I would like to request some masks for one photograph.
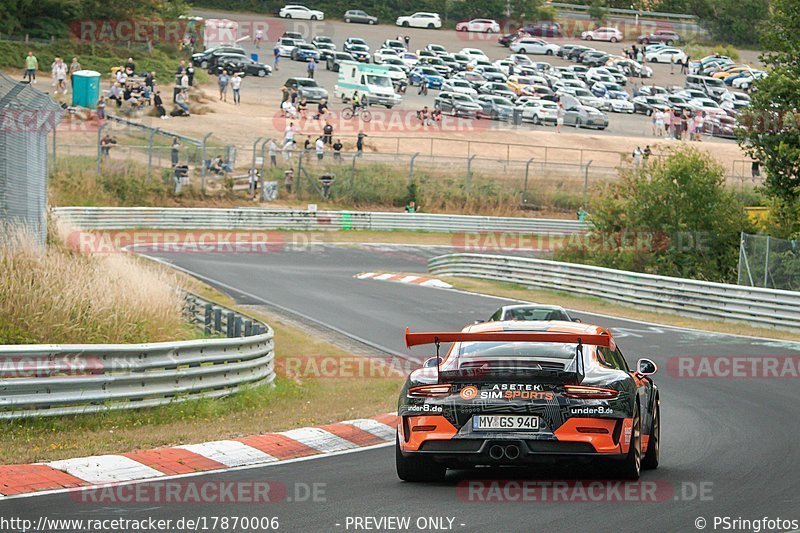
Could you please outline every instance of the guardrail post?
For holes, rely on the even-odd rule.
[[[222,331],[222,308],[214,308],[214,330],[218,333]]]
[[[767,289],[768,281],[768,271],[769,267],[770,249],[770,240],[771,236],[767,235],[766,242],[765,258],[764,277],[764,283],[763,287]]]
[[[98,129],[97,138],[97,153],[96,172],[99,177],[101,173],[101,167],[102,149],[101,145],[102,139],[102,130],[106,127],[107,123],[103,123]]]
[[[585,166],[584,186],[583,197],[583,210],[587,210],[588,198],[588,178],[589,166],[592,164],[593,160],[589,160]]]
[[[152,161],[154,138],[155,134],[159,132],[159,129],[155,129],[150,132],[148,143],[148,164],[147,177],[149,181],[152,176]]]
[[[235,315],[234,320],[234,337],[241,337],[242,335],[242,317],[238,315]]]
[[[470,193],[471,181],[471,165],[472,161],[477,155],[473,155],[468,158],[467,165],[467,170],[465,186],[465,192],[467,195]]]
[[[523,200],[523,204],[527,204],[528,185],[530,164],[536,159],[532,157],[526,162],[525,173],[524,183]]]
[[[201,151],[201,192],[204,193],[205,191],[206,159],[206,144],[209,137],[213,135],[213,132],[210,132],[204,136],[202,140]]]
[[[244,336],[252,336],[253,326],[252,320],[248,319],[244,321]]]
[[[421,153],[417,152],[412,155],[410,160],[409,171],[408,183],[409,187],[413,182],[414,170],[414,162],[417,157]]]
[[[234,333],[235,315],[233,311],[229,311],[225,313],[226,317],[226,333],[228,338],[234,337]]]
[[[204,330],[207,335],[211,333],[212,327],[212,318],[213,306],[210,304],[206,304],[204,311]]]

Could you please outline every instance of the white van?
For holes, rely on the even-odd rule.
[[[390,74],[387,66],[361,63],[352,61],[342,61],[340,64],[338,81],[334,89],[334,94],[344,101],[351,100],[356,90],[364,101],[372,105],[382,105],[390,109],[401,102],[401,96],[396,94]]]

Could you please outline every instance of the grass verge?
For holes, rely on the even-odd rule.
[[[616,317],[651,322],[656,324],[683,327],[719,333],[745,335],[784,340],[799,341],[798,334],[786,331],[755,327],[745,324],[683,317],[671,314],[653,312],[608,302],[598,298],[574,295],[566,292],[540,289],[529,289],[522,285],[469,278],[447,276],[442,278],[456,288],[473,292],[546,304],[560,305],[566,308],[589,313],[607,314]]]

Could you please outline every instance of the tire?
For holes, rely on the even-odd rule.
[[[575,124],[575,128],[578,129],[580,129],[582,126],[582,122],[580,118],[576,118]]]
[[[207,69],[208,67],[208,62],[207,60],[203,60],[200,65],[200,68],[203,69]]]
[[[367,110],[362,110],[360,116],[361,119],[365,122],[370,122],[372,118],[371,112]]]
[[[408,21],[404,21],[402,24],[402,26],[408,28],[410,25]]]
[[[351,108],[345,108],[344,110],[343,108],[341,115],[343,119],[348,120],[352,119],[353,117],[353,112]]]
[[[521,54],[527,54],[527,50],[524,48],[520,48],[518,53]]]
[[[673,42],[672,40],[668,40],[664,43],[668,46],[671,46]]]
[[[260,77],[265,77],[266,75],[266,71],[264,69],[260,69],[257,74]]]
[[[590,35],[587,35],[585,39],[585,40],[590,41],[594,40],[592,39],[594,38]]]
[[[290,19],[292,18],[291,14],[287,13],[285,16],[286,19]]]
[[[430,23],[427,25],[427,29],[434,29],[434,24],[432,23]]]
[[[370,25],[374,25],[377,23],[373,20],[369,20],[368,24]]]
[[[424,457],[404,457],[400,449],[399,442],[399,436],[396,439],[396,469],[398,477],[403,481],[412,482],[435,482],[444,480],[446,474],[447,468]]]
[[[313,14],[310,18],[311,21],[315,21],[319,19],[314,15]]]
[[[647,470],[653,470],[658,467],[660,459],[660,400],[657,396],[655,403],[655,412],[645,455],[641,463],[641,468]]]
[[[545,52],[546,57],[547,56],[551,56],[553,55],[553,51],[549,49]]]
[[[351,19],[347,18],[344,21],[347,23],[351,23]]]
[[[610,41],[611,43],[615,43],[619,41],[615,38],[617,37],[611,37]]]
[[[646,116],[652,116],[653,112],[653,109],[649,108],[646,111]]]
[[[534,125],[541,125],[541,120],[540,120],[538,115],[534,113],[532,121]]]
[[[640,479],[641,469],[641,418],[638,403],[636,403],[634,409],[630,445],[628,454],[621,464],[617,468],[618,478],[634,481]]]

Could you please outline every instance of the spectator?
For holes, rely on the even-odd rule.
[[[304,152],[306,152],[310,149],[311,145],[311,143],[310,136],[307,136],[304,142]]]
[[[323,142],[328,145],[332,144],[332,137],[334,130],[333,125],[327,120],[323,128]]]
[[[257,191],[258,184],[259,178],[258,170],[255,168],[251,168],[248,173],[248,183],[250,195],[251,198],[255,198]]]
[[[175,104],[183,111],[184,116],[190,116],[190,110],[187,104],[187,97],[185,92],[182,91],[178,93]]]
[[[296,105],[297,102],[299,97],[298,89],[296,87],[292,87],[290,93],[289,100],[291,101],[292,105]]]
[[[557,133],[560,133],[564,122],[565,112],[563,102],[559,101],[558,103],[557,116],[556,124],[557,128]]]
[[[280,116],[284,116],[283,110],[284,108],[284,104],[288,101],[290,96],[290,91],[285,85],[280,88],[282,95],[281,100],[280,107],[282,111],[282,115]]]
[[[427,77],[423,76],[420,80],[418,95],[427,95],[428,93],[428,82]]]
[[[107,133],[101,140],[101,152],[104,157],[110,157],[110,150],[113,146],[117,144],[117,140],[111,136]]]
[[[284,160],[288,161],[291,160],[293,151],[297,142],[293,139],[285,140],[284,144],[282,148],[282,153]]]
[[[360,156],[363,152],[363,144],[364,140],[368,135],[363,132],[363,130],[360,130],[357,137],[356,147],[357,149],[357,155]]]
[[[646,165],[652,152],[650,147],[651,146],[647,145],[646,146],[643,152],[642,151],[643,164]]]
[[[334,160],[339,161],[341,160],[341,151],[343,147],[343,146],[340,139],[337,139],[335,143],[332,146],[332,147],[334,151],[333,156]]]
[[[760,178],[760,162],[757,160],[753,160],[751,164],[751,175],[753,180]]]
[[[208,169],[218,175],[222,174],[224,173],[223,164],[223,159],[221,155],[217,155],[208,165]]]
[[[414,200],[411,200],[405,207],[404,209],[406,213],[415,213],[419,211],[419,210],[416,205]]]
[[[315,149],[318,162],[324,160],[325,144],[321,136],[316,139],[315,144]]]
[[[163,105],[163,101],[160,95],[160,91],[155,91],[153,98],[153,104],[157,111],[161,119],[167,119],[168,117],[165,109]]]
[[[109,91],[108,99],[115,101],[118,108],[122,106],[123,95],[122,90],[120,84],[115,82],[112,85]]]
[[[56,93],[61,92],[65,95],[67,93],[66,80],[68,69],[66,65],[60,57],[57,57],[52,65],[52,75]]]
[[[664,117],[665,113],[657,108],[653,113],[654,119],[654,135],[658,137],[662,136],[664,131]]]
[[[632,154],[633,161],[634,165],[637,169],[641,164],[642,152],[639,146],[637,146],[634,150]]]
[[[155,73],[153,70],[152,72],[148,72],[145,76],[144,80],[144,84],[152,90],[155,88]]]
[[[70,81],[70,87],[73,87],[73,78],[74,74],[83,69],[78,61],[77,57],[73,57],[70,65],[68,70]]]
[[[36,84],[36,71],[38,68],[38,61],[36,57],[31,50],[26,57],[25,62],[25,73],[23,77],[23,82],[26,78],[30,83]]]
[[[292,190],[293,174],[293,169],[287,169],[284,173],[284,186],[287,193],[291,194]]]
[[[106,104],[104,95],[100,97],[96,105],[96,110],[97,118],[101,120],[105,119],[105,110]]]
[[[307,68],[307,76],[312,79],[314,78],[316,67],[316,62],[313,58],[309,58]]]
[[[298,104],[297,109],[299,116],[299,117],[304,119],[307,118],[307,99],[303,96]]]
[[[689,125],[688,122],[688,113],[685,109],[680,116],[680,140],[686,140],[688,136]]]
[[[218,79],[218,82],[220,94],[219,100],[227,102],[227,87],[229,82],[229,78],[226,70],[223,70]]]
[[[126,73],[122,67],[118,67],[115,73],[115,80],[121,85],[119,86],[124,86],[127,82],[128,75]]]
[[[181,60],[176,70],[176,84],[180,84],[180,81],[184,74],[186,74],[186,70],[185,61]]]
[[[409,35],[405,35],[404,38],[403,38],[406,50],[410,50],[409,45],[410,47],[410,37]]]
[[[290,100],[286,100],[282,105],[282,116],[287,117],[291,119],[295,119],[299,117],[298,116],[297,110]]]
[[[240,105],[240,88],[242,79],[237,71],[235,72],[230,80],[231,88],[232,88],[234,104],[236,105]]]
[[[434,124],[440,123],[442,114],[441,109],[436,108],[432,111],[430,115],[432,120]]]
[[[689,56],[688,53],[683,63],[681,63],[681,74],[685,75],[687,73],[689,65]]]
[[[194,70],[194,66],[190,63],[188,67],[186,69],[186,74],[188,78],[188,85],[189,87],[193,86]]]
[[[181,90],[188,90],[190,86],[189,81],[188,73],[188,69],[186,70],[185,70],[183,75],[181,76],[179,84]]]
[[[417,117],[421,122],[422,126],[427,126],[428,124],[428,110],[427,106],[424,106],[421,110],[417,112]]]
[[[581,207],[577,212],[577,217],[578,221],[585,221],[588,217],[589,213],[586,211],[584,207]]]
[[[135,65],[132,58],[130,56],[127,60],[126,64],[124,65],[125,71],[125,72],[128,76],[132,76],[135,75]]]
[[[704,123],[706,118],[704,112],[698,111],[695,116],[695,126],[694,137],[696,141],[701,142],[701,135],[703,131]]]
[[[171,161],[172,167],[178,166],[179,161],[180,151],[181,145],[179,137],[175,136],[173,140],[171,147]]]
[[[291,122],[285,127],[284,134],[284,145],[288,141],[293,141],[297,130],[293,122]]]
[[[270,159],[270,166],[272,167],[277,166],[277,162],[276,158],[277,152],[277,145],[274,139],[270,139],[268,146],[269,155]]]
[[[327,101],[324,97],[318,102],[317,109],[317,114],[315,118],[321,120],[326,117],[329,112]]]
[[[274,58],[273,63],[273,69],[276,73],[279,69],[279,66],[281,54],[280,48],[278,44],[277,43],[273,50],[273,54]]]
[[[255,32],[254,43],[256,48],[260,48],[261,41],[263,40],[263,30],[259,29]]]

